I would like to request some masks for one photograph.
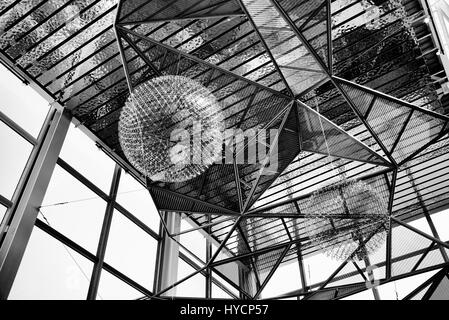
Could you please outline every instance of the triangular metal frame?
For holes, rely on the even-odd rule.
[[[390,186],[389,212],[391,212],[397,170],[397,166],[411,159],[416,154],[412,154],[398,163],[392,156],[393,150],[388,150],[366,119],[366,114],[362,114],[354,101],[344,89],[343,85],[354,86],[363,91],[384,98],[439,119],[446,121],[442,127],[442,135],[449,129],[449,118],[441,115],[418,107],[401,100],[388,96],[376,91],[333,76],[332,46],[330,0],[324,0],[300,27],[296,26],[287,13],[276,0],[263,0],[270,3],[275,9],[286,25],[288,30],[297,38],[318,66],[308,71],[323,73],[323,78],[315,83],[303,93],[308,92],[320,85],[325,81],[330,81],[337,89],[351,107],[356,115],[376,141],[389,160],[384,164],[394,172]],[[294,98],[299,98],[302,93],[294,94],[282,69],[286,67],[292,70],[301,70],[302,66],[284,66],[277,61],[270,47],[263,38],[251,12],[245,5],[245,1],[239,0],[242,9],[253,24],[273,63],[289,91],[287,95],[272,90],[221,68],[147,37],[125,27],[125,26],[147,23],[161,22],[166,20],[150,20],[131,23],[123,23],[117,20],[115,27],[118,38],[123,38],[154,73],[161,74],[161,70],[156,67],[131,39],[130,35],[141,40],[145,40],[178,54],[178,60],[183,57],[207,66],[253,85],[256,89],[254,95],[259,90],[267,90],[291,103],[298,104],[313,111],[321,120],[326,121],[345,134],[347,133],[312,109],[298,101],[293,102]],[[256,213],[249,210],[251,206],[257,199],[253,199],[254,191],[257,187],[260,174],[245,202],[242,196],[239,169],[234,160],[234,179],[236,184],[240,213],[228,209],[227,214],[237,217],[235,223],[205,267],[173,285],[173,287],[203,271],[207,268],[213,268],[219,265],[242,258],[242,255],[221,261],[215,261],[219,253],[239,225],[241,219]],[[327,62],[323,60],[306,38],[302,32],[309,20],[323,8],[327,9]],[[252,298],[257,298],[276,270],[291,247],[299,244],[301,240],[293,240],[289,242],[255,251],[251,251],[247,256],[252,256],[284,247],[281,256],[270,271],[268,276],[260,285],[259,289]],[[171,192],[171,196],[181,197],[186,200],[196,202],[213,210],[211,213],[205,212],[206,215],[216,214],[214,210],[223,210],[223,208],[155,186],[149,186],[149,190],[157,190],[163,192]],[[390,228],[387,243],[386,271],[387,279],[391,278],[391,230]],[[404,226],[447,249],[449,245],[440,240],[414,229],[408,225]],[[125,72],[130,89],[132,89],[129,71],[124,58],[124,49],[119,39],[119,46],[124,65]],[[217,17],[212,15],[204,16],[193,16],[175,17],[169,18],[165,21],[183,19],[205,19]],[[356,139],[348,135],[353,140],[383,159],[379,154],[367,147]],[[324,288],[338,272],[338,268],[334,274],[322,285],[320,289]],[[433,140],[415,152],[419,152],[435,141]],[[288,118],[288,112],[281,125],[281,131]],[[301,142],[301,132],[298,128],[298,141]],[[404,224],[392,216],[392,220],[399,224]],[[153,296],[158,297],[162,292],[158,292]],[[370,104],[374,104],[374,97]],[[198,230],[197,227],[190,231]],[[343,267],[349,261],[345,261]],[[165,291],[171,289],[166,287]],[[241,12],[234,15],[241,15]]]

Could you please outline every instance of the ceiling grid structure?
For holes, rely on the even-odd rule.
[[[443,70],[437,56],[424,50],[430,44],[423,40],[430,32],[419,19],[423,11],[418,1],[408,0],[367,1],[363,0],[311,1],[272,0],[204,1],[200,0],[152,1],[87,0],[83,1],[39,0],[23,2],[5,1],[0,7],[0,52],[2,60],[11,69],[37,85],[46,95],[69,109],[78,122],[130,168],[118,140],[118,123],[121,110],[129,94],[129,89],[159,75],[182,75],[198,81],[214,94],[222,107],[227,129],[278,129],[278,169],[273,175],[265,175],[263,164],[214,164],[203,175],[186,182],[169,184],[140,178],[147,186],[158,209],[170,212],[184,212],[200,227],[210,227],[211,235],[228,255],[214,258],[207,265],[218,270],[220,266],[239,260],[245,265],[251,265],[258,284],[248,295],[257,299],[278,267],[298,259],[298,247],[302,257],[312,256],[320,251],[306,236],[303,212],[312,193],[342,175],[350,179],[360,179],[378,190],[394,217],[406,223],[449,207],[447,196],[449,173],[447,158],[449,124],[448,107],[441,103],[437,93],[439,83],[433,82],[431,76]],[[392,271],[384,280],[416,272],[423,261],[440,248],[426,237],[419,247],[401,253],[401,235],[414,231],[392,222],[390,248],[385,249],[381,258],[369,257],[379,266]],[[344,266],[325,284],[307,284],[317,290],[308,298],[339,297],[361,290],[360,283],[342,285],[337,293],[325,287],[360,274],[356,267],[343,274]],[[434,266],[444,263],[441,257],[434,257]],[[222,214],[235,218],[221,222]],[[304,288],[295,293],[303,296]]]

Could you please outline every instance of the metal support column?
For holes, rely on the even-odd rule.
[[[206,298],[212,298],[212,272],[210,267],[209,266],[206,270]],[[212,242],[209,236],[207,237],[206,238],[206,261],[210,260],[212,256]],[[207,233],[210,235],[212,232],[212,228],[210,225],[207,229]],[[210,214],[208,217],[208,223],[211,224],[212,220],[212,218]]]
[[[241,288],[252,297],[256,294],[260,287],[260,283],[258,278],[256,266],[256,262],[257,256],[251,255],[249,259],[248,265],[243,263],[239,264],[239,283]],[[242,222],[237,226],[237,230],[239,230],[241,236],[239,237],[237,246],[238,248],[238,254],[245,253],[252,253],[251,247],[249,245],[248,240],[248,234],[247,229],[248,219],[242,219]],[[248,299],[245,295],[241,293],[240,295],[240,299]]]
[[[0,249],[0,299],[6,299],[8,296],[34,226],[38,213],[38,209],[42,203],[54,169],[67,132],[70,124],[71,118],[69,111],[58,107],[54,107],[54,112],[45,137],[42,141],[41,145],[37,146],[38,152],[36,159],[33,164],[26,182],[23,186],[14,211],[12,214],[12,220],[8,227]]]
[[[161,247],[159,260],[160,262],[158,268],[158,283],[156,292],[162,291],[177,282],[178,268],[179,246],[174,240],[170,238],[168,234],[164,231],[163,234],[163,238],[161,242]],[[169,213],[163,212],[163,214],[168,231],[172,234],[176,234],[180,232],[181,226],[181,215],[179,214]],[[176,287],[164,292],[163,296],[174,296],[176,293]],[[175,238],[178,240],[179,236]]]
[[[369,280],[374,282],[375,280],[375,276],[372,268],[373,268],[368,255],[367,254],[364,258],[365,266],[367,271],[368,277]],[[376,286],[372,286],[372,290],[374,297],[375,300],[381,300],[378,290]]]
[[[117,195],[119,183],[121,172],[121,168],[117,163],[115,167],[112,181],[110,190],[108,203],[106,209],[101,232],[100,237],[99,243],[97,249],[97,260],[92,271],[92,274],[87,297],[88,300],[95,300],[97,296],[101,273],[103,269],[104,261],[109,234],[114,210],[114,207]]]

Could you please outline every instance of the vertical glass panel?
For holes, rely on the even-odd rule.
[[[206,260],[206,239],[204,235],[199,231],[193,231],[180,235],[180,243],[183,245],[201,260],[204,261]],[[181,220],[181,232],[191,230],[196,226],[188,222],[185,218]]]
[[[424,273],[402,279],[384,284],[377,287],[381,300],[401,300],[436,273],[439,270],[434,270],[429,272]]]
[[[232,293],[236,296],[239,297],[240,294],[238,290],[229,284],[226,280],[219,276],[215,273],[213,271],[212,275],[213,279],[218,281],[224,286]]]
[[[409,225],[423,232],[428,234],[428,235],[432,236],[432,232],[428,222],[427,221],[423,216],[422,218],[420,218],[410,222],[408,222]]]
[[[93,263],[69,248],[35,226],[33,231],[8,299],[39,299],[46,300],[50,299],[59,300],[77,300],[86,299],[93,265]]]
[[[439,236],[442,241],[448,241],[449,239],[449,210],[444,210],[439,212],[432,215],[431,218],[437,230]]]
[[[144,294],[130,286],[126,283],[121,280],[107,271],[106,270],[102,270],[98,291],[96,299],[99,300],[134,300],[140,298],[144,296]]]
[[[2,122],[0,120],[0,150],[2,150],[2,154],[0,158],[0,175],[1,179],[0,188],[0,194],[9,199],[11,198],[26,164],[32,150],[32,145],[25,140]]]
[[[106,207],[106,202],[62,168],[58,166],[56,166],[40,210],[47,220],[40,214],[38,218],[49,224],[55,229],[94,254],[96,253]]]
[[[306,283],[312,286],[317,284],[328,279],[329,276],[340,266],[342,262],[332,259],[321,253],[319,253],[311,256],[307,256],[303,261],[304,266],[306,275]]]
[[[302,288],[301,276],[300,275],[299,265],[296,259],[292,262],[286,263],[281,264],[275,272],[272,277],[269,281],[264,289],[261,294],[261,298],[272,298]],[[262,275],[261,278],[265,279],[266,275]],[[269,270],[265,271],[269,273]]]
[[[135,224],[115,209],[113,216],[106,252],[105,261],[112,266],[149,290],[153,290],[154,275],[157,247],[157,241]]]
[[[47,114],[49,109],[48,103],[36,91],[22,83],[16,76],[0,64],[0,95],[1,99],[0,110],[24,129],[33,136],[37,137]]]
[[[129,174],[122,174],[120,180],[117,198],[117,202],[157,233],[159,232],[159,228],[160,218],[156,208],[150,195],[146,188],[137,181]]]
[[[61,151],[60,157],[84,176],[91,182],[101,189],[106,193],[109,193],[112,178],[115,165],[114,161],[98,148],[92,140],[80,130],[76,128],[71,124]]]
[[[205,298],[205,291],[206,281],[204,275],[198,274],[194,276],[176,286],[176,296],[180,297]],[[178,276],[177,281],[181,280],[187,276],[195,272],[193,268],[181,259],[179,259],[178,266]]]

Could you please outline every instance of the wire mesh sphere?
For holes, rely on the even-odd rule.
[[[134,88],[121,112],[119,123],[119,141],[125,155],[132,165],[142,173],[154,181],[173,182],[180,182],[189,180],[201,174],[211,165],[221,157],[223,124],[224,122],[219,102],[210,91],[199,83],[187,77],[170,75],[154,78]]]
[[[384,243],[389,224],[389,218],[386,204],[376,190],[366,183],[352,180],[335,183],[322,188],[313,193],[308,202],[307,208],[303,213],[309,216],[305,223],[305,230],[313,245],[319,246],[326,255],[336,260],[345,260],[350,257],[361,260],[379,249]]]

